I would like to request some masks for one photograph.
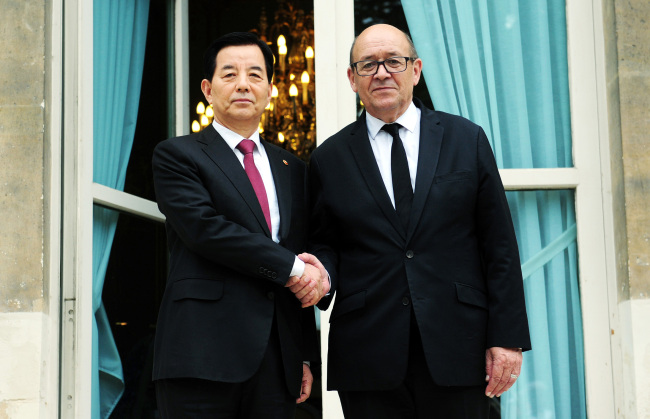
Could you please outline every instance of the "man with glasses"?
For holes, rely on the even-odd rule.
[[[449,418],[478,419],[489,416],[489,397],[499,396],[513,385],[521,371],[522,351],[531,349],[518,250],[508,205],[490,145],[482,128],[463,118],[427,109],[412,95],[423,66],[408,35],[394,27],[382,24],[365,29],[352,45],[347,73],[353,91],[358,93],[366,109],[358,120],[341,130],[313,152],[310,165],[312,208],[310,250],[323,262],[331,278],[331,291],[318,305],[325,310],[337,294],[330,320],[327,386],[338,391],[346,418]]]

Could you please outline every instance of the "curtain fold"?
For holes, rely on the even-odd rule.
[[[423,74],[436,109],[463,116],[482,126],[490,139],[499,168],[556,168],[572,166],[565,7],[564,0],[501,0],[494,2],[475,0],[401,0],[414,45],[423,61]],[[524,284],[533,350],[525,353],[522,372],[516,384],[501,398],[502,418],[554,417],[559,418],[586,418],[581,314],[577,272],[574,195],[572,191],[529,191],[507,193],[525,273]]]
[[[118,190],[123,190],[126,172],[134,136],[138,110],[143,69],[149,7],[149,0],[116,0],[112,1],[94,1],[93,24],[93,150],[93,181]],[[92,418],[108,418],[123,393],[124,383],[120,358],[112,334],[109,320],[101,299],[105,276],[118,218],[118,212],[94,206],[93,215],[93,325]]]

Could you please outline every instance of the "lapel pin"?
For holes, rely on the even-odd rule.
[[[285,160],[283,160],[283,163],[287,166],[288,166],[288,162]]]

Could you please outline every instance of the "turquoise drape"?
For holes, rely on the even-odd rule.
[[[519,243],[519,247],[523,263],[522,268],[533,350],[524,354],[524,361],[519,381],[501,398],[502,418],[545,417],[561,419],[574,419],[586,418],[582,327],[577,272],[577,259],[575,213],[573,191],[526,191],[508,192],[507,195]]]
[[[568,167],[572,166],[566,35],[565,0],[503,0],[495,1],[473,0],[401,0],[415,46],[423,62],[423,74],[436,109],[464,116],[483,126],[490,139],[500,168],[545,168]],[[508,192],[508,198],[519,243],[533,350],[524,354],[523,370],[515,386],[502,397],[502,418],[550,417],[571,419],[586,417],[581,314],[578,288],[575,213],[573,195],[570,191]]]
[[[111,1],[95,0],[94,4],[93,31],[93,104],[94,108],[93,141],[93,182],[123,191],[126,172],[134,136],[140,96],[149,9],[149,0],[115,0]],[[109,321],[101,299],[105,275],[117,222],[118,212],[94,206],[93,217],[93,323],[92,418],[108,418],[121,396],[124,385],[120,358],[112,335]]]

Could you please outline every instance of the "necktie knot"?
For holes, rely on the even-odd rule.
[[[394,138],[399,138],[399,130],[401,126],[400,124],[396,123],[392,123],[390,124],[385,124],[382,128],[382,130],[388,133]]]
[[[252,153],[255,147],[255,142],[249,139],[244,139],[235,147],[244,154],[248,154]]]

